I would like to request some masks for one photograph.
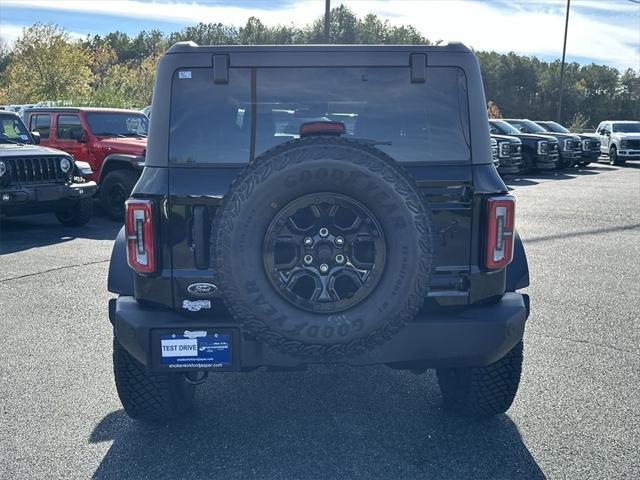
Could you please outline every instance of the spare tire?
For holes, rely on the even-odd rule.
[[[234,182],[219,208],[213,230],[212,249],[218,286],[226,306],[242,324],[244,331],[283,352],[305,358],[338,358],[362,353],[387,341],[417,313],[427,294],[434,262],[433,223],[429,209],[413,181],[396,162],[383,152],[363,142],[335,137],[307,137],[277,146],[255,159]]]

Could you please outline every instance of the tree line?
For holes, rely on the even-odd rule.
[[[37,23],[25,29],[13,45],[0,44],[0,104],[19,104],[43,101],[64,101],[71,104],[131,108],[141,108],[150,104],[156,64],[163,52],[176,41],[192,40],[199,44],[224,45],[295,44],[325,43],[323,17],[319,18],[304,26],[288,25],[266,26],[257,17],[250,17],[244,26],[238,27],[217,23],[201,23],[166,35],[158,30],[143,31],[134,36],[118,31],[103,35],[94,35],[75,40],[67,30],[54,24]],[[491,103],[490,113],[494,116],[555,119],[559,92],[560,60],[547,62],[534,57],[515,54],[477,51],[482,71],[487,100]],[[640,119],[640,72],[630,68],[623,72],[611,67],[595,64],[583,65],[573,62],[565,65],[565,79],[561,122],[580,128],[592,127],[605,118]],[[331,10],[329,43],[348,44],[438,44],[442,41],[428,39],[411,25],[393,25],[373,14],[360,17],[341,4]]]

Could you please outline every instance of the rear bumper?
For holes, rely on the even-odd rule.
[[[374,351],[344,359],[343,363],[354,365],[373,365],[377,364],[416,363],[428,367],[451,366],[480,366],[492,363],[506,354],[523,336],[526,320],[529,314],[529,300],[527,295],[509,291],[501,300],[488,305],[467,307],[462,310],[433,312],[419,315],[398,334]],[[144,307],[132,297],[122,296],[109,302],[109,317],[114,327],[114,333],[119,342],[133,357],[153,371],[158,369],[154,362],[157,346],[152,344],[152,331],[164,329],[188,330],[209,329],[232,332],[235,337],[234,370],[247,370],[263,366],[289,368],[300,366],[307,362],[274,350],[267,345],[243,336],[239,324],[230,318],[211,318],[188,315],[174,311]]]
[[[63,208],[71,203],[81,199],[93,196],[97,189],[96,183],[91,181],[82,183],[72,184],[45,185],[23,186],[12,188],[2,189],[0,192],[0,212],[7,214],[16,214],[36,212],[47,211],[53,211]]]

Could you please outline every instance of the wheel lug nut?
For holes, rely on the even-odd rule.
[[[322,237],[327,237],[329,234],[329,232],[327,228],[324,227],[319,230],[319,235]]]
[[[326,273],[327,272],[329,268],[327,264],[326,263],[322,263],[319,268],[322,273]]]
[[[344,238],[339,236],[335,238],[335,241],[336,245],[341,246],[345,245],[344,244]]]
[[[345,259],[344,255],[340,254],[338,254],[337,256],[336,254],[335,260],[337,263],[342,264],[345,260]]]
[[[308,246],[312,245],[313,241],[311,237],[305,237],[303,242],[305,246]]]
[[[313,257],[310,255],[305,255],[303,258],[304,263],[307,264],[311,264],[313,261]]]

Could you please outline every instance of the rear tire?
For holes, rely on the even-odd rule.
[[[182,374],[177,373],[165,374],[150,373],[121,346],[118,340],[114,338],[113,349],[113,363],[115,382],[118,395],[126,412],[130,417],[144,422],[159,423],[174,419],[185,414],[193,409],[195,390],[195,385],[187,382]]]
[[[100,185],[100,199],[101,205],[107,215],[113,220],[121,222],[124,221],[124,203],[130,196],[134,186],[137,182],[139,175],[134,170],[115,170],[108,173]]]
[[[522,370],[523,352],[523,344],[522,340],[502,358],[494,363],[484,367],[450,368],[437,369],[437,376],[445,407],[463,416],[476,417],[488,417],[506,412],[512,404],[518,388]]]
[[[56,212],[56,217],[62,225],[70,227],[78,227],[86,225],[89,221],[93,212],[93,203],[92,198],[85,198],[80,200],[71,207],[65,210]]]

